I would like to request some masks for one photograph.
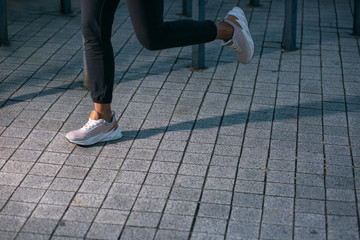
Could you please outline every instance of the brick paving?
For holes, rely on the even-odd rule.
[[[247,15],[256,47],[255,57],[249,65],[238,64],[230,48],[221,48],[219,40],[206,45],[206,71],[191,71],[188,67],[191,63],[191,46],[151,52],[141,47],[134,35],[124,1],[119,6],[114,25],[113,40],[116,59],[116,74],[113,107],[117,114],[124,137],[120,140],[83,148],[67,142],[64,137],[66,132],[80,127],[86,122],[93,105],[88,92],[83,89],[82,55],[79,3],[73,0],[73,14],[66,16],[58,14],[58,1],[49,1],[28,5],[19,1],[9,2],[9,35],[11,46],[0,46],[0,239],[282,239],[359,239],[360,157],[360,74],[359,39],[352,36],[352,1],[332,0],[298,0],[297,51],[287,52],[281,50],[282,29],[284,18],[284,1],[278,0],[261,1],[261,7],[252,8],[247,1],[225,1],[209,0],[206,6],[207,18],[214,20],[223,16],[235,5],[242,7]],[[166,20],[180,19],[181,1],[165,0]]]

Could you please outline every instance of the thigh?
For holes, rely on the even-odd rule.
[[[97,37],[104,38],[111,38],[111,30],[115,12],[120,0],[81,0],[81,14],[82,28],[84,36],[92,36],[96,35]]]
[[[150,34],[154,32],[159,32],[159,28],[161,28],[163,23],[163,11],[164,5],[163,0],[127,0],[127,5],[129,12],[130,17],[134,28],[135,32],[140,34],[142,33],[146,34]]]

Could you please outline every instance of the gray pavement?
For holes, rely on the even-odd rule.
[[[67,17],[58,14],[58,1],[44,1],[40,4],[25,5],[19,0],[9,2],[9,31],[11,46],[0,46],[0,239],[250,239],[359,239],[360,154],[360,70],[359,39],[352,36],[352,1],[332,0],[298,0],[297,51],[285,52],[281,50],[282,29],[284,17],[284,0],[261,1],[261,7],[252,8],[247,1],[227,1],[209,0],[206,5],[207,18],[214,20],[223,16],[235,5],[242,7],[247,15],[256,47],[255,57],[249,65],[238,64],[231,49],[221,47],[219,40],[206,45],[206,70],[193,72],[188,67],[191,63],[191,46],[151,52],[141,47],[134,35],[124,0],[120,5],[116,15],[113,38],[116,61],[116,84],[113,103],[124,136],[121,140],[99,144],[89,147],[80,147],[67,142],[64,137],[66,132],[80,127],[86,122],[92,106],[89,93],[83,89],[82,53],[79,6],[77,1],[73,1],[73,13]],[[180,19],[181,1],[165,0],[166,20]]]

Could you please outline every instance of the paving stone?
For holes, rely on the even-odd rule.
[[[162,217],[161,223],[160,224],[160,228],[167,229],[183,231],[190,231],[192,225],[193,219],[193,217],[191,216],[172,215],[168,214],[164,214]]]
[[[95,219],[94,222],[97,223],[109,224],[122,225],[124,224],[129,214],[129,211],[116,210],[112,209],[100,209],[100,210]]]
[[[87,231],[90,226],[90,223],[81,222],[75,221],[70,221],[62,220],[61,222],[56,229],[54,235],[58,235],[66,237],[84,237]]]
[[[146,184],[160,186],[171,186],[173,182],[174,178],[174,176],[169,174],[161,174],[149,173],[147,176],[145,183]]]
[[[128,184],[114,183],[111,187],[109,194],[113,194],[117,195],[119,194],[125,196],[137,196],[140,190],[141,186],[141,185]],[[106,182],[106,186],[110,186],[110,184]]]
[[[253,238],[258,238],[260,228],[259,223],[242,222],[234,221],[230,221],[227,233],[229,237],[229,239],[233,238],[234,239],[238,238],[240,235],[242,238],[255,239]]]
[[[179,174],[194,176],[199,176],[204,177],[206,174],[207,168],[208,167],[203,165],[187,164],[181,164],[179,171]]]
[[[295,230],[294,235],[294,239],[322,239],[326,238],[326,232],[324,229],[306,228],[300,227],[296,227]]]
[[[295,211],[298,212],[320,214],[325,214],[325,201],[309,199],[303,199],[297,198],[295,204]]]
[[[300,173],[296,173],[296,183],[300,185],[304,185],[320,187],[324,187],[324,176],[321,174],[314,174]]]
[[[150,198],[167,198],[171,189],[170,187],[156,186],[144,185],[141,190],[139,194],[139,197]]]
[[[204,181],[204,177],[198,176],[192,176],[182,175],[178,175],[176,178],[174,186],[179,187],[193,188],[197,188],[201,189],[203,187]]]
[[[297,165],[297,171],[303,173],[314,174],[318,174],[320,175],[324,173],[324,167],[323,163],[313,163],[303,162],[299,161]]]
[[[282,225],[277,225],[263,224],[261,227],[261,233],[260,237],[264,239],[292,239],[293,234],[293,230],[292,226]]]
[[[47,190],[42,198],[40,202],[46,204],[66,205],[68,205],[71,201],[74,195],[74,192],[56,191],[51,190]]]
[[[321,200],[325,200],[325,192],[324,188],[318,187],[306,186],[302,185],[298,185],[296,189],[296,196],[297,198],[314,199]]]
[[[210,166],[208,176],[211,177],[224,178],[228,178],[232,179],[235,178],[236,171],[237,170],[232,167],[214,166]]]
[[[251,181],[264,181],[265,177],[265,171],[262,169],[251,169],[239,168],[238,170],[237,179]]]
[[[2,169],[3,172],[12,173],[28,173],[30,169],[31,169],[34,164],[33,162],[13,161],[7,161]]]
[[[102,239],[117,239],[118,235],[119,236],[121,231],[123,227],[121,225],[105,224],[97,223],[93,223],[90,228],[86,236],[87,238]]]
[[[210,164],[212,165],[219,166],[223,166],[228,167],[232,166],[233,167],[237,166],[238,162],[238,158],[237,157],[225,156],[221,156],[215,155],[213,156],[212,156]],[[184,160],[185,162],[185,159]]]
[[[347,189],[341,189],[327,188],[326,190],[326,194],[327,200],[339,201],[350,202],[355,202],[355,193],[353,190]]]
[[[248,181],[240,180],[236,182],[235,188],[235,192],[247,193],[258,194],[263,194],[264,190],[264,182],[252,181]]]
[[[329,188],[337,188],[350,189],[354,189],[354,183],[353,178],[349,176],[349,175],[341,175],[344,176],[348,176],[350,177],[348,177],[326,176],[326,186]]]
[[[315,163],[319,164],[323,162],[324,162],[324,157],[323,153],[318,153],[304,152],[300,151],[299,153],[298,151],[298,161],[308,162],[311,163]]]
[[[68,166],[64,166],[59,172],[57,176],[60,177],[64,178],[79,179],[84,179],[87,174],[89,170],[88,168],[82,167]]]
[[[48,164],[36,163],[32,168],[30,172],[30,174],[46,176],[55,176],[58,172],[60,170],[61,166],[59,165]]]
[[[68,165],[72,166],[85,167],[89,167],[94,163],[95,159],[95,157],[90,157],[88,156],[78,155],[73,154],[69,156],[65,164]]]
[[[172,151],[162,150],[158,150],[155,156],[154,160],[158,161],[167,162],[180,162],[183,155],[183,152]],[[185,158],[184,161],[185,163]]]
[[[193,232],[191,236],[191,239],[205,240],[206,239],[211,240],[222,239],[223,237],[223,235],[221,234],[217,234],[202,232]]]
[[[12,160],[19,160],[24,161],[24,160],[28,161],[35,162],[41,154],[41,151],[27,150],[17,149],[13,155],[11,157]]]
[[[110,169],[117,170],[119,169],[123,162],[123,159],[115,158],[105,157],[107,158],[103,157],[97,159],[94,165],[94,168]]]
[[[269,159],[268,163],[268,167],[270,171],[274,170],[275,171],[287,171],[289,172],[294,171],[295,167],[295,161],[278,160],[274,159]]]
[[[356,207],[355,203],[349,202],[328,201],[327,201],[326,204],[327,209],[327,213],[330,215],[337,215],[342,216],[340,215],[347,216],[352,216],[356,215]]]
[[[77,191],[81,183],[81,180],[74,179],[60,178],[55,178],[51,185],[50,185],[49,189],[63,191]]]
[[[0,147],[0,154],[1,152],[0,157],[2,159],[7,159],[14,153],[15,149],[9,148]]]
[[[239,193],[235,192],[233,198],[232,205],[235,206],[245,207],[254,208],[258,208],[258,209],[262,208],[263,200],[263,196],[259,194],[243,193]]]
[[[345,231],[329,230],[328,235],[328,239],[337,239],[341,238],[346,239],[359,239],[358,232],[359,231]]]
[[[140,184],[143,183],[144,179],[145,179],[146,173],[142,172],[128,171],[124,171],[120,170],[115,180],[115,182],[124,183]]]
[[[45,204],[39,204],[35,209],[32,215],[33,217],[37,218],[56,219],[60,219],[66,209],[66,206],[49,205]]]
[[[25,222],[26,221],[26,217],[18,217],[14,216],[0,215],[0,230],[3,231],[11,231],[15,232],[19,231],[22,226]]]
[[[278,196],[289,197],[293,197],[295,192],[295,189],[293,184],[274,183],[268,182],[266,185],[266,193],[267,195]]]
[[[205,185],[205,189],[221,190],[232,191],[233,189],[234,180],[233,179],[219,178],[214,178],[208,177]]]
[[[135,197],[131,196],[114,195],[110,194],[112,195],[108,195],[103,204],[103,207],[109,209],[128,210],[128,212],[132,208],[135,201]],[[100,200],[98,204],[100,206],[102,202]]]
[[[231,216],[230,220],[234,221],[251,222],[259,223],[261,219],[261,209],[248,208],[240,207],[233,207],[231,212]]]
[[[265,196],[264,204],[264,208],[274,209],[275,210],[279,210],[283,209],[284,210],[288,210],[293,209],[294,201],[294,199],[292,198],[276,196]]]
[[[316,228],[326,228],[326,219],[325,215],[316,214],[312,213],[296,213],[295,216],[295,226],[303,227]]]
[[[282,183],[284,183],[293,184],[295,180],[295,176],[294,172],[282,171],[273,171],[269,170],[267,174],[267,182]]]
[[[51,234],[52,232],[55,228],[57,226],[58,220],[48,219],[44,218],[40,218],[30,217],[25,224],[22,230],[22,231],[27,232],[37,233],[44,234]]]
[[[133,240],[150,239],[154,238],[155,234],[155,229],[151,228],[143,228],[130,226],[126,226],[124,229],[123,234],[122,234],[120,239],[128,240],[126,239]]]
[[[131,226],[144,227],[157,227],[161,217],[161,215],[160,213],[140,212],[132,212],[129,217],[129,219],[127,222],[127,224]]]
[[[165,210],[165,213],[176,214],[181,215],[179,214],[186,215],[190,215],[192,216],[195,212],[197,207],[197,203],[196,202],[186,201],[172,200],[168,200]]]
[[[31,175],[30,174],[25,177],[20,185],[22,187],[27,188],[25,187],[30,187],[42,189],[47,189],[50,185],[52,182],[54,178],[52,177],[45,176],[41,176]]]
[[[51,164],[53,165],[51,166],[56,167],[53,164],[63,164],[66,160],[68,156],[68,154],[59,153],[53,152],[44,152],[41,156],[38,161],[39,162]]]
[[[110,191],[109,190],[111,185],[111,182],[97,181],[85,180],[83,183],[83,184],[79,190],[79,192],[85,193],[89,193],[103,195]]]
[[[158,199],[142,198],[138,198],[133,208],[136,211],[156,212],[162,212],[165,206],[165,199]]]
[[[66,221],[81,222],[92,222],[97,213],[98,209],[94,208],[85,207],[79,206],[71,206],[66,212],[63,218],[62,219]]]
[[[16,187],[14,186],[0,185],[0,199],[4,199],[7,200],[13,193],[16,189]]]
[[[328,228],[332,230],[347,231],[352,231],[353,229],[357,229],[356,222],[356,217],[352,216],[328,216]]]
[[[43,195],[45,191],[46,190],[40,189],[24,188],[18,187],[20,188],[17,188],[13,195],[12,194],[11,200],[24,202],[33,203],[38,203]]]
[[[167,162],[163,162],[155,161],[151,166],[149,171],[152,172],[156,173],[160,173],[175,174],[176,173],[178,168],[178,164],[176,163]]]
[[[45,240],[50,238],[50,235],[37,234],[33,233],[20,233],[17,237],[17,239],[31,240],[32,239],[36,240],[37,239],[41,240],[41,239]]]
[[[117,174],[117,171],[113,170],[103,169],[91,169],[88,174],[86,178],[86,180],[95,181],[99,181],[112,182],[115,178]]]
[[[190,143],[187,148],[187,152],[204,154],[208,154],[212,152],[213,148],[213,146],[212,144],[200,143],[202,144],[194,143]]]
[[[226,229],[226,220],[215,219],[209,218],[198,217],[196,220],[194,230],[194,232],[203,232],[213,234],[224,234]]]
[[[188,235],[190,235],[186,232],[170,230],[158,230],[155,237],[156,240],[163,240],[170,239],[183,240],[188,239]]]
[[[3,185],[7,185],[16,186],[20,184],[25,176],[24,175],[24,174],[5,173],[0,173],[0,184]]]
[[[228,219],[230,212],[230,206],[226,205],[202,203],[199,210],[198,216],[205,217],[215,218],[224,219]]]
[[[232,196],[231,192],[226,191],[212,190],[204,190],[203,193],[201,201],[204,202],[208,203],[225,204],[230,204]]]

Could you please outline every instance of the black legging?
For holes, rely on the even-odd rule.
[[[111,32],[115,12],[120,0],[81,0],[82,18],[82,31],[85,41],[85,49],[90,88],[92,100],[96,103],[111,103],[114,80],[114,60],[113,49],[111,43]],[[127,0],[128,9],[135,33],[140,43],[146,48],[150,50],[155,50],[203,43],[211,41],[215,39],[217,32],[215,22],[209,21],[181,20],[169,22],[163,22],[163,0]]]

